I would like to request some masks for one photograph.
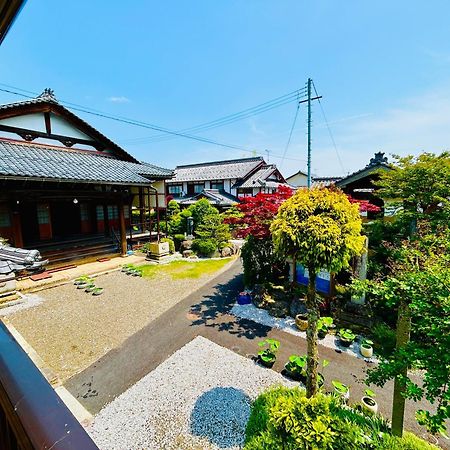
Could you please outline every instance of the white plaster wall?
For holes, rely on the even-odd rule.
[[[224,180],[224,191],[230,193],[231,193],[231,180],[227,179],[228,180]]]
[[[205,189],[210,189],[211,187],[211,185],[210,181],[205,181]]]
[[[34,114],[30,114],[21,116],[13,117],[1,120],[0,119],[0,124],[10,126],[29,129],[42,132],[46,132],[44,116],[42,113],[36,113]]]
[[[83,139],[93,139],[80,131],[75,127],[62,118],[52,113],[50,114],[51,124],[51,133],[55,134]]]

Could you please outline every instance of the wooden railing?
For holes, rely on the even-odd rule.
[[[0,450],[34,450],[38,449],[67,450],[99,450],[96,445],[59,397],[41,373],[6,328],[0,320]]]

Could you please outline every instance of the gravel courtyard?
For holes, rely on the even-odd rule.
[[[249,360],[200,336],[188,343],[155,369],[101,410],[95,417],[93,422],[87,430],[101,450],[168,449],[166,450],[239,449],[243,446],[245,428],[250,412],[251,401],[262,391],[272,385],[281,384],[292,386],[297,384],[290,382],[274,371],[260,367]]]
[[[95,278],[96,285],[104,288],[104,293],[96,297],[77,289],[72,283],[45,290],[30,296],[36,306],[18,311],[7,316],[10,322],[36,351],[48,367],[54,371],[63,382],[89,366],[110,350],[120,345],[129,337],[230,266],[232,261],[219,270],[196,278],[175,278],[169,273],[161,272],[150,278],[143,278],[128,276],[121,272],[115,272]],[[42,297],[37,302],[36,296]]]

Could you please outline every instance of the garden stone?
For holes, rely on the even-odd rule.
[[[306,314],[307,310],[306,305],[304,299],[295,299],[291,302],[290,309],[290,316],[295,317],[299,314]]]
[[[221,252],[221,256],[224,257],[228,257],[232,255],[233,253],[232,249],[229,247],[224,247]]]
[[[185,250],[190,250],[192,248],[193,240],[183,240],[181,244],[181,248],[180,246],[182,253]]]
[[[182,253],[183,257],[185,258],[189,258],[193,256],[194,254],[193,250],[184,250]]]

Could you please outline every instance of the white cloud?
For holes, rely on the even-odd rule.
[[[107,99],[109,102],[118,103],[129,103],[130,101],[131,100],[124,96],[110,96],[112,97],[108,97]]]

